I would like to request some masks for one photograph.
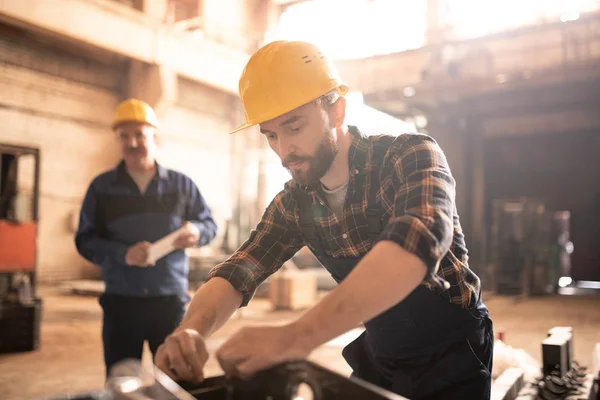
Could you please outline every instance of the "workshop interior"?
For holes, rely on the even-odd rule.
[[[120,165],[124,136],[115,136],[115,111],[128,99],[141,99],[157,119],[157,163],[190,177],[208,206],[217,231],[207,244],[176,251],[186,254],[184,281],[190,298],[208,282],[213,267],[228,260],[254,232],[268,206],[292,177],[257,126],[229,135],[249,117],[240,98],[240,77],[251,56],[266,44],[279,40],[311,42],[330,56],[347,88],[345,123],[357,126],[366,137],[414,133],[431,136],[443,151],[454,180],[455,209],[468,251],[468,266],[481,280],[481,298],[489,310],[494,332],[491,400],[600,399],[600,70],[600,0],[576,0],[2,0],[0,8],[0,396],[4,400],[233,399],[404,399],[408,398],[356,377],[341,351],[366,330],[363,323],[318,347],[305,359],[278,363],[245,380],[226,375],[214,353],[243,326],[284,324],[295,320],[336,290],[338,282],[305,245],[259,286],[247,306],[237,309],[225,325],[205,340],[209,356],[201,383],[179,382],[155,366],[150,341],[144,344],[142,359],[122,359],[107,374],[102,331],[107,328],[105,290],[110,281],[105,258],[82,256],[79,239],[92,184],[99,175]],[[160,259],[171,259],[173,237],[149,239]],[[117,202],[92,218],[116,218],[134,205]],[[123,225],[137,233],[141,228],[124,219]],[[147,202],[140,206],[148,214],[154,206]]]

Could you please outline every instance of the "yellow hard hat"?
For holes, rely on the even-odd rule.
[[[251,56],[242,73],[239,83],[239,93],[245,112],[246,122],[231,133],[271,120],[320,97],[335,89],[342,96],[348,93],[349,89],[340,78],[337,70],[330,59],[323,54],[318,47],[310,43],[298,41],[274,41],[264,46]]]
[[[129,122],[136,122],[148,124],[158,129],[158,121],[155,112],[149,104],[137,99],[131,98],[120,103],[115,110],[114,118],[112,126],[113,131],[118,125]]]

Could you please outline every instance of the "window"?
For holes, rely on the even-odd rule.
[[[554,21],[566,21],[578,19],[581,13],[598,10],[600,4],[599,0],[515,0],[493,1],[469,0],[442,0],[440,14],[449,36],[453,39],[465,39],[484,35],[522,26]]]
[[[311,42],[319,46],[334,59],[357,59],[382,54],[387,54],[421,47],[425,40],[426,18],[426,2],[422,0],[401,1],[397,0],[312,0],[289,6],[281,15],[278,25],[269,41],[282,39],[291,40],[303,40]]]

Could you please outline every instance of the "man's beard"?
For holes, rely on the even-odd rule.
[[[302,185],[310,185],[316,182],[325,175],[331,166],[338,152],[338,148],[333,139],[333,136],[331,132],[326,132],[325,136],[318,146],[314,156],[299,156],[291,155],[287,157],[282,164],[289,171],[296,182]],[[305,171],[294,171],[289,168],[288,165],[295,162],[307,162],[309,168]]]

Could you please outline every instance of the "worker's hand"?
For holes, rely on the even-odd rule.
[[[217,350],[216,356],[225,373],[230,376],[238,376],[242,378],[249,378],[255,373],[271,366],[282,362],[306,358],[312,350],[304,345],[299,334],[291,324],[278,327],[243,327]]]
[[[203,368],[208,358],[208,354],[204,339],[196,330],[190,329],[182,329],[173,333],[167,337],[162,345],[158,348],[155,360],[156,366],[176,381],[185,381],[199,383],[204,379]]]
[[[151,244],[145,241],[144,242],[140,242],[128,248],[125,258],[125,261],[128,265],[142,267],[150,266],[148,259],[149,251]]]
[[[196,246],[200,238],[200,233],[198,229],[195,225],[188,221],[185,224],[186,229],[177,237],[174,243],[174,247],[178,249],[183,249],[191,247]]]

